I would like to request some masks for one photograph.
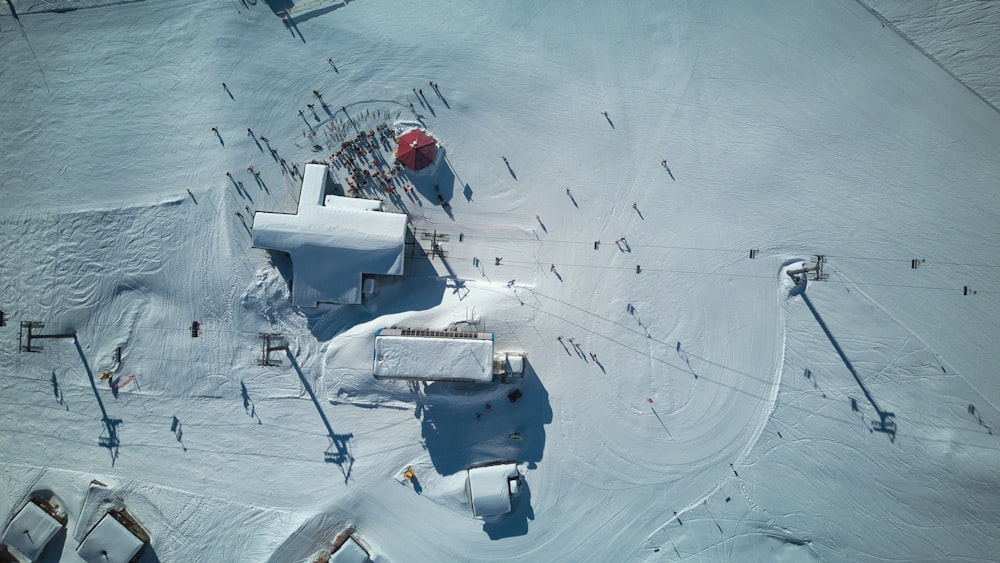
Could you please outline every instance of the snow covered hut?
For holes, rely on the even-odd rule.
[[[385,328],[376,332],[374,350],[374,374],[376,378],[414,380],[440,380],[482,382],[490,382],[493,378],[494,333],[488,332],[467,332]]]
[[[38,559],[48,544],[64,526],[66,522],[66,518],[57,513],[50,504],[32,499],[14,517],[5,531],[0,542],[0,561],[14,561],[20,563],[29,563]]]
[[[369,563],[370,559],[368,552],[355,540],[353,536],[349,536],[343,544],[329,556],[328,563]]]
[[[76,550],[78,555],[88,563],[131,563],[138,560],[141,550],[149,540],[149,536],[129,514],[124,510],[110,510],[101,519],[87,534]]]
[[[485,517],[498,516],[510,512],[512,505],[511,500],[517,493],[520,481],[520,474],[515,463],[508,462],[470,468],[467,470],[466,493],[475,517]]]
[[[310,163],[305,166],[298,212],[294,214],[259,212],[255,214],[252,235],[252,246],[288,253],[292,261],[292,303],[297,306],[315,307],[321,302],[344,304],[359,304],[362,300],[365,275],[403,275],[407,218],[405,214],[385,212],[381,201],[327,194],[329,175],[327,165]]]

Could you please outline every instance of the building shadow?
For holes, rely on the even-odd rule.
[[[39,557],[35,559],[35,563],[60,563],[68,534],[66,526],[63,526],[51,540],[46,545]]]
[[[483,529],[491,540],[497,540],[524,535],[528,533],[529,521],[535,518],[531,501],[530,486],[526,479],[522,479],[518,488],[518,493],[513,500],[514,505],[510,513],[484,520]]]
[[[361,305],[353,304],[321,304],[315,308],[301,308],[301,312],[306,318],[310,332],[320,341],[326,341],[353,327],[370,321],[381,316],[410,311],[428,310],[441,304],[447,291],[448,279],[437,275],[429,258],[418,246],[420,241],[413,241],[407,250],[403,276],[380,276],[376,278],[377,291],[375,295],[366,297]],[[289,259],[287,269],[283,265],[277,268],[289,283],[295,283],[290,278],[291,264]]]
[[[151,544],[146,544],[139,556],[135,561],[135,563],[160,563],[160,560],[153,547]]]
[[[362,304],[343,304],[321,303],[316,308],[299,308],[300,312],[306,317],[309,329],[318,341],[326,341],[358,324],[362,324],[380,316],[401,312],[426,310],[442,304],[448,283],[448,279],[438,277],[430,258],[420,246],[421,242],[414,237],[412,232],[408,231],[405,254],[404,276],[376,276],[377,291],[375,295],[364,297]],[[288,253],[269,249],[266,252],[270,263],[277,271],[289,289],[289,296],[294,282],[292,259]],[[296,308],[286,301],[285,307]]]
[[[280,16],[284,14],[288,10],[292,9],[294,6],[293,0],[265,0],[265,2],[275,15]]]
[[[542,459],[546,437],[544,426],[552,422],[552,412],[547,391],[528,362],[523,380],[509,384],[480,384],[445,382],[433,382],[424,387],[422,401],[422,439],[435,469],[441,475],[455,474],[474,464],[495,460],[512,460],[518,463],[527,463],[530,470]],[[513,402],[507,396],[517,389],[521,395]]]
[[[417,192],[436,205],[444,207],[450,207],[450,202],[454,195],[456,180],[456,175],[445,155],[445,148],[439,147],[436,155],[434,167],[418,171],[405,170],[406,179],[412,184]]]

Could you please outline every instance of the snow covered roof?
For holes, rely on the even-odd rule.
[[[370,561],[368,553],[355,541],[353,537],[348,537],[344,544],[335,552],[329,557],[329,563],[366,563]]]
[[[492,333],[456,333],[440,331],[414,331],[407,329],[382,329],[376,333],[374,352],[374,376],[382,378],[429,380],[445,380],[487,382],[492,381],[494,342]]]
[[[6,529],[1,542],[7,545],[12,552],[16,550],[26,561],[32,561],[38,558],[46,546],[62,527],[62,523],[57,520],[34,502],[28,502],[17,514]]]
[[[255,214],[252,235],[253,247],[287,252],[292,258],[292,303],[297,306],[314,307],[320,302],[358,304],[362,298],[362,276],[366,274],[403,275],[407,215],[381,211],[381,201],[326,195],[328,168],[320,164],[306,164],[304,173],[298,214],[259,212]]]
[[[506,356],[508,372],[514,374],[524,374],[524,364],[525,356],[522,354],[507,354]]]
[[[485,517],[501,515],[511,511],[511,491],[508,479],[518,475],[516,464],[512,463],[499,464],[468,469],[467,494],[475,517]]]
[[[104,516],[88,534],[77,548],[78,555],[89,563],[128,563],[142,549],[144,542],[137,537],[109,513]]]
[[[418,128],[409,131],[403,134],[398,138],[397,159],[412,170],[419,170],[433,163],[436,155],[436,141],[424,131]]]

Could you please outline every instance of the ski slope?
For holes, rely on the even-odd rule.
[[[278,0],[128,2],[15,0],[0,8],[0,121],[0,237],[9,249],[0,270],[6,326],[1,328],[0,513],[8,522],[34,490],[54,490],[65,503],[70,523],[45,560],[80,561],[75,547],[109,507],[124,505],[151,533],[143,561],[309,561],[351,525],[380,561],[757,561],[996,560],[999,388],[995,337],[1000,307],[999,115],[984,99],[990,90],[954,76],[989,74],[988,52],[953,63],[933,53],[935,26],[891,10],[881,19],[859,2],[636,2],[602,7],[583,2],[396,3],[379,0],[303,3],[283,25]],[[327,157],[360,129],[421,124],[443,145],[436,169],[406,176],[416,190],[384,199],[408,216],[418,242],[401,278],[380,280],[379,293],[361,306],[292,307],[289,259],[250,247],[254,212],[295,212],[301,183],[286,168]],[[410,383],[372,378],[374,331],[389,326],[493,331],[497,350],[526,352],[528,372],[521,384]],[[490,460],[516,460],[525,479],[511,515],[497,521],[475,520],[464,496],[464,468]],[[29,320],[77,337],[43,340],[40,353],[18,352],[18,324]],[[277,366],[258,366],[259,333],[281,333],[289,345]],[[824,255],[826,280],[793,286],[784,271]],[[962,44],[990,45],[999,33],[988,17],[975,19]],[[445,234],[444,257],[428,255],[419,233]],[[968,15],[979,2],[948,3]],[[400,475],[414,467],[420,490]]]

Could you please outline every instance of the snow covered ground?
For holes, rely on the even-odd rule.
[[[988,52],[954,65],[932,51],[933,29],[892,10],[881,20],[859,2],[581,2],[397,3],[380,0],[299,3],[283,26],[281,0],[128,2],[15,0],[0,7],[0,195],[2,304],[0,404],[0,514],[9,522],[33,491],[52,490],[64,501],[69,523],[47,560],[79,561],[75,548],[108,508],[124,506],[151,534],[144,561],[304,561],[352,525],[378,561],[997,560],[1000,393],[996,339],[1000,297],[999,114],[988,104],[989,76],[976,94],[949,74],[990,73]],[[385,279],[366,305],[298,309],[289,305],[288,261],[249,246],[253,211],[294,211],[300,183],[280,166],[329,156],[339,136],[387,121],[423,121],[446,152],[433,174],[412,174],[415,194],[386,199],[409,216],[413,231],[446,234],[443,259],[415,251],[400,279]],[[434,383],[415,386],[372,378],[374,331],[389,326],[493,331],[497,350],[527,352],[528,374],[517,384]],[[464,468],[492,460],[517,460],[525,478],[511,515],[498,521],[474,520],[464,494]],[[43,321],[45,333],[76,333],[76,338],[41,340],[41,353],[18,352],[19,322]],[[281,333],[290,346],[277,367],[257,366],[260,332]],[[784,271],[822,254],[828,279],[793,287]],[[995,45],[998,28],[975,17],[963,44]],[[952,13],[967,13],[984,2],[948,2]],[[311,112],[317,89],[330,110]]]

